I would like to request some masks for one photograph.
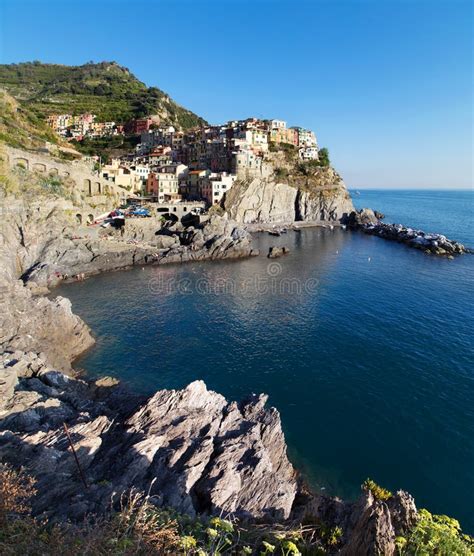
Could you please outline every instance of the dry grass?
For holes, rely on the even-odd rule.
[[[10,515],[20,515],[30,512],[29,500],[36,494],[34,479],[22,470],[16,471],[7,466],[0,467],[0,524],[6,523]]]
[[[16,471],[10,467],[4,466],[0,470],[0,555],[5,556],[79,556],[128,555],[151,556],[179,554],[179,538],[177,522],[173,520],[164,520],[160,513],[155,511],[145,496],[135,493],[123,496],[120,502],[120,510],[100,519],[96,518],[86,521],[80,525],[67,524],[53,525],[31,517],[29,500],[35,495],[34,480],[22,471]]]

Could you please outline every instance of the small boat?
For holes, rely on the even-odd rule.
[[[280,231],[274,230],[272,231],[268,231],[269,235],[275,236],[279,236],[278,237],[281,235]]]

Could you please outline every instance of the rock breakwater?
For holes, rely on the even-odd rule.
[[[403,243],[409,247],[421,250],[427,254],[432,254],[451,258],[457,255],[471,252],[471,250],[459,242],[452,240],[441,234],[424,232],[424,231],[404,226],[400,224],[392,224],[381,222],[374,212],[369,209],[362,209],[351,213],[346,221],[349,228],[356,230],[388,240]]]

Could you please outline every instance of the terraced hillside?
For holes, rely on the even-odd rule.
[[[27,107],[24,107],[5,91],[0,90],[0,141],[17,148],[36,148],[44,146],[45,142],[56,143],[61,143],[59,139],[40,117],[39,117]]]
[[[80,66],[70,66],[55,64],[44,64],[37,61],[17,64],[0,65],[0,87],[6,90],[26,108],[41,118],[52,113],[76,113],[91,112],[97,115],[99,121],[115,121],[121,123],[134,118],[138,118],[153,114],[158,114],[163,122],[184,129],[205,123],[203,119],[174,102],[166,93],[156,87],[148,87],[140,81],[127,69],[114,62],[88,63]]]

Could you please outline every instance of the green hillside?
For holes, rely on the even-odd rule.
[[[68,113],[79,114],[85,112],[91,112],[97,115],[99,121],[115,121],[122,124],[128,120],[154,114],[159,115],[163,123],[174,125],[178,128],[185,129],[205,123],[203,119],[174,102],[167,94],[155,87],[148,87],[140,81],[127,69],[114,62],[88,63],[80,66],[68,66],[56,64],[44,64],[37,61],[18,64],[0,65],[0,88],[5,89],[24,106],[41,118],[53,113]]]
[[[44,146],[46,142],[57,144],[61,142],[59,139],[43,120],[26,107],[22,107],[18,102],[7,93],[0,89],[0,141],[17,148],[36,148]]]

